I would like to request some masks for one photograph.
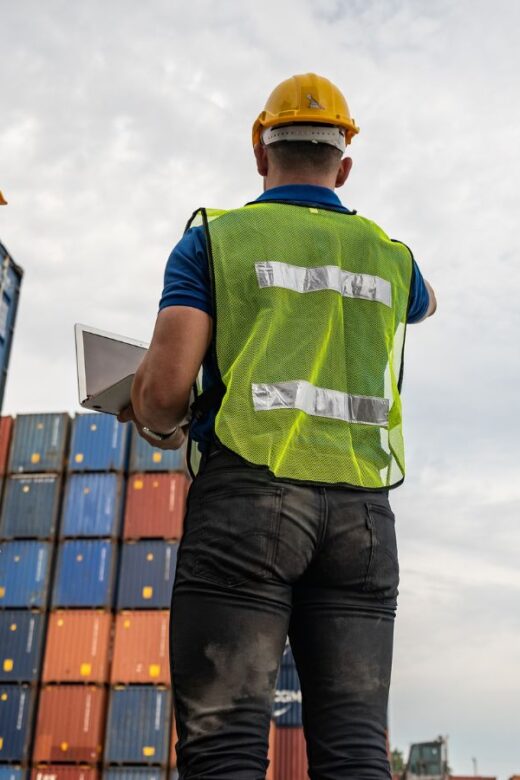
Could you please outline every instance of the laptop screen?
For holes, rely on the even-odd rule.
[[[128,376],[135,373],[146,353],[147,349],[141,346],[131,344],[112,338],[82,330],[83,342],[86,388],[87,396],[95,395]]]

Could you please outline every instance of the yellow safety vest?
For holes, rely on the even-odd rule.
[[[215,423],[215,434],[223,445],[253,464],[266,465],[278,477],[315,483],[342,484],[371,489],[397,486],[403,481],[405,472],[400,391],[407,314],[412,274],[412,256],[406,245],[391,240],[376,224],[360,216],[319,208],[260,201],[232,211],[200,210],[191,224],[204,223],[215,296],[215,341],[217,364],[226,390]]]

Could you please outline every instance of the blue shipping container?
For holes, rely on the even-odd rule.
[[[169,608],[176,566],[178,543],[161,541],[140,541],[123,543],[117,598],[117,609],[136,609],[143,608],[150,609]]]
[[[151,445],[138,434],[134,424],[131,425],[131,442],[129,471],[132,473],[139,472],[177,471],[186,472],[185,458],[185,446],[177,450],[162,450]]]
[[[63,472],[70,419],[66,413],[46,413],[17,415],[14,425],[13,439],[10,452],[9,469],[10,473],[30,473],[39,472],[58,473]]]
[[[160,686],[118,686],[111,690],[108,710],[107,731],[104,759],[105,763],[156,764],[163,766],[167,764],[170,732],[171,704],[170,691]]]
[[[0,608],[23,607],[31,607],[46,608],[53,545],[49,542],[31,541],[9,541],[0,543]]]
[[[0,610],[0,682],[34,682],[38,680],[43,648],[43,640],[46,616],[44,613],[27,610]]]
[[[0,780],[25,780],[26,774],[26,770],[21,767],[13,765],[0,765]]]
[[[28,761],[33,722],[34,706],[36,688],[25,685],[2,685],[0,689],[0,762],[23,762]]]
[[[58,548],[58,555],[52,600],[52,607],[112,607],[116,550],[114,542],[105,540],[78,540],[76,541],[63,541]]]
[[[123,509],[123,477],[115,474],[86,473],[70,475],[67,481],[60,531],[60,537],[117,537],[120,531]]]
[[[103,780],[165,780],[166,776],[166,770],[158,767],[153,768],[133,767],[128,766],[126,767],[113,767],[105,769],[103,773]]]
[[[76,415],[74,420],[69,460],[69,471],[122,471],[126,470],[129,438],[129,426],[118,422],[116,417],[111,415],[98,413]]]
[[[284,655],[277,679],[272,710],[272,716],[277,727],[297,727],[302,726],[302,697],[299,678],[291,653],[290,656]]]
[[[53,538],[57,527],[61,490],[61,477],[57,475],[44,475],[40,476],[13,476],[6,479],[5,491],[0,522],[0,538]]]
[[[16,319],[21,285],[23,276],[23,269],[15,263],[4,246],[0,242],[0,411],[3,400]]]

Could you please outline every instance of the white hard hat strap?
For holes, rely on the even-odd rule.
[[[343,152],[346,150],[345,133],[344,128],[322,125],[315,125],[294,124],[267,128],[262,132],[262,142],[267,145],[280,141],[300,141],[316,143],[324,143],[333,146]]]

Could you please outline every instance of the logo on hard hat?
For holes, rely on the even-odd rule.
[[[311,94],[309,94],[306,96],[309,101],[309,108],[316,109],[325,110],[325,106],[324,108]]]

